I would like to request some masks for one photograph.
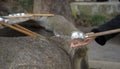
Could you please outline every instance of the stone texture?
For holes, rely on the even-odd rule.
[[[64,50],[63,50],[56,45],[45,39],[43,39],[36,37],[22,37],[14,38],[0,37],[0,69],[71,69],[72,67],[71,62],[69,57]]]
[[[101,3],[95,2],[74,2],[72,3],[71,4],[72,12],[73,10],[75,14],[76,12],[76,15],[84,14],[89,15],[94,15],[98,14],[103,15],[111,15],[115,13],[116,14],[120,13],[120,6],[119,8],[120,4],[119,2],[99,2]]]
[[[111,19],[120,13],[120,6],[119,8],[120,4],[119,2],[75,2],[71,3],[71,5],[72,13],[74,17],[76,22],[75,21],[76,25],[84,26],[88,27],[89,26],[100,25],[107,22],[107,21]]]

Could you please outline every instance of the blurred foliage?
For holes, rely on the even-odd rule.
[[[23,8],[24,9],[27,11],[28,10],[33,6],[33,0],[22,0],[19,2],[19,6],[20,4]]]
[[[82,25],[86,24],[86,25],[90,24],[92,26],[100,25],[103,24],[109,20],[110,18],[106,16],[98,14],[99,15],[91,15],[81,14],[81,16],[80,14],[78,18],[79,22],[77,23],[82,23]],[[80,19],[79,20],[79,18],[80,18]],[[85,22],[86,22],[86,23],[85,24]]]
[[[33,7],[33,0],[13,0],[12,2],[11,0],[10,11],[13,12],[30,12],[31,14]]]
[[[106,22],[108,19],[106,16],[98,15],[93,15],[95,16],[91,16],[90,22],[91,20],[92,25],[100,25]]]
[[[77,14],[76,16],[77,12],[75,9],[76,8],[72,8],[71,7],[72,15],[76,21],[77,17]]]

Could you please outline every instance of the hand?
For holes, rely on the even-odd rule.
[[[95,37],[91,35],[95,34],[92,32],[91,33],[87,33],[88,36],[91,36],[91,37],[86,38],[85,40],[81,42],[77,39],[74,39],[71,43],[71,47],[79,47],[88,45],[89,43],[93,41],[96,37]]]

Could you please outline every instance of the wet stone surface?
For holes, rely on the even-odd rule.
[[[53,44],[48,40],[47,39],[43,39],[36,37],[0,37],[0,69],[7,69],[11,68],[12,69],[19,69],[24,68],[26,69],[31,68],[42,69],[40,68],[45,69],[71,69],[71,63],[69,57],[61,48],[57,47],[57,45]]]

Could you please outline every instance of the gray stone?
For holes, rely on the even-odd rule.
[[[40,69],[72,69],[72,67],[70,59],[66,52],[60,48],[56,45],[49,41],[45,39],[43,39],[36,37],[37,38],[33,37],[22,37],[14,38],[0,37],[0,47],[1,45],[0,50],[1,48],[0,53],[0,69],[35,69],[33,68]]]
[[[101,3],[93,2],[73,2],[72,4],[71,2],[72,13],[73,11],[74,15],[79,15],[83,14],[90,15],[98,15],[96,14],[103,15],[111,15],[115,13],[115,14],[119,14],[120,12],[120,6],[119,8],[120,4],[119,2],[99,2]]]

